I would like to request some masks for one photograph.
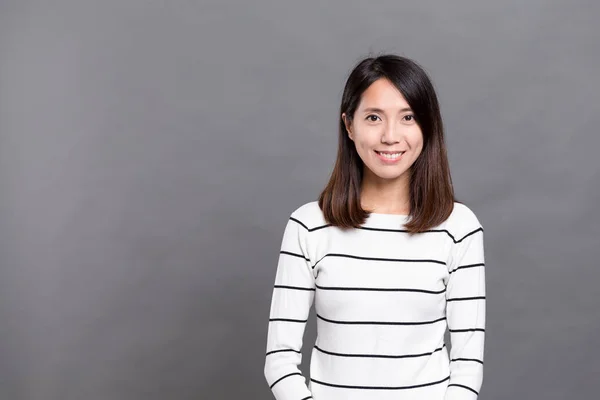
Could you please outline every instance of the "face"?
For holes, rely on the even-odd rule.
[[[356,149],[366,168],[363,175],[368,179],[377,178],[385,180],[395,180],[408,177],[408,171],[421,152],[423,145],[423,139],[421,130],[415,119],[414,114],[401,93],[389,80],[381,78],[369,86],[362,95],[351,125],[345,114],[341,114],[350,138],[354,142]],[[400,156],[397,152],[403,152]]]

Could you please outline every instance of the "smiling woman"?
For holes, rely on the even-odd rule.
[[[356,150],[368,170],[364,171],[369,175],[364,182],[381,177],[388,180],[396,180],[396,186],[399,190],[404,179],[400,177],[420,154],[423,140],[421,130],[415,119],[415,115],[400,91],[387,78],[379,78],[365,90],[353,118],[348,117],[346,113],[341,114],[349,137],[355,144]],[[362,192],[363,201],[369,196],[368,189]],[[393,169],[389,168],[381,168],[380,165],[393,165],[398,167]],[[402,156],[407,150],[411,149],[407,157]],[[399,165],[400,159],[404,161],[403,168]]]
[[[319,202],[328,223],[341,228],[355,228],[363,224],[370,212],[397,214],[408,214],[412,217],[404,226],[411,233],[423,232],[447,219],[452,211],[454,202],[458,202],[454,195],[444,139],[443,124],[436,94],[432,82],[422,67],[412,60],[404,57],[389,54],[362,60],[351,73],[344,88],[340,109],[338,155],[329,181],[319,198]]]
[[[330,180],[318,199],[302,205],[290,214],[283,236],[271,304],[264,373],[276,400],[395,400],[476,400],[482,385],[485,323],[485,282],[483,228],[474,212],[465,205],[455,200],[450,177],[439,107],[431,82],[421,67],[411,60],[396,55],[385,55],[361,61],[350,74],[343,95],[340,113],[338,156]],[[299,369],[304,331],[313,302],[317,319],[317,339],[311,354],[309,385]],[[444,340],[448,327],[452,344],[450,352]]]

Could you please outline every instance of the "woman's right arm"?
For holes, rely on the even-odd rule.
[[[299,367],[302,357],[301,351],[305,327],[308,320],[309,311],[313,303],[315,292],[315,284],[313,272],[307,249],[307,237],[308,231],[305,225],[292,213],[285,228],[279,255],[269,317],[264,375],[276,400],[300,400],[313,398]]]

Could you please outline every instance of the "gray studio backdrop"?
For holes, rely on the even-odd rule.
[[[476,212],[486,230],[488,306],[485,377],[480,399],[592,399],[597,394],[600,354],[596,342],[600,328],[600,228],[599,123],[600,86],[599,3],[595,1],[400,2],[166,1],[153,0],[53,1],[0,1],[0,398],[4,400],[272,399],[263,374],[269,308],[281,238],[289,214],[302,203],[315,200],[332,167],[337,143],[337,112],[344,79],[356,61],[367,54],[390,51],[414,58],[430,72],[439,93],[457,196]],[[303,368],[306,374],[316,327],[313,309],[305,337]]]

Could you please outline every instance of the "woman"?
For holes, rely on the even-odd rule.
[[[270,312],[264,374],[276,400],[400,400],[476,400],[482,384],[485,322],[485,283],[483,229],[473,211],[455,199],[449,168],[438,101],[432,83],[423,69],[411,59],[390,54],[361,60],[348,77],[341,102],[337,159],[329,182],[317,200],[302,205],[292,212],[283,234]],[[309,384],[299,370],[304,330],[313,300],[317,319],[317,339],[311,355]],[[447,327],[450,333],[450,352],[443,338]]]

